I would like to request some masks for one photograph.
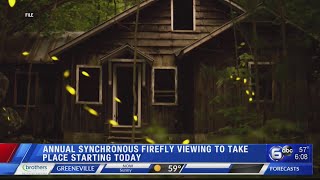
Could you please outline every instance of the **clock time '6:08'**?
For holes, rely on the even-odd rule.
[[[295,154],[294,158],[295,156],[295,160],[308,160],[308,154]]]

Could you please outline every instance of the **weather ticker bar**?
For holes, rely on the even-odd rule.
[[[0,144],[0,175],[78,175],[82,174],[103,175],[117,174],[130,175],[235,175],[313,175],[312,144],[182,144],[170,144],[166,145],[162,144],[85,144],[20,144],[12,143],[10,144]]]

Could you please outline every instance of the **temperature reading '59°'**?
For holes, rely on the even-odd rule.
[[[168,172],[174,172],[172,173],[179,171],[181,169],[181,165],[169,165],[168,168]]]
[[[309,146],[305,146],[303,147],[299,147],[299,153],[304,153],[308,151],[309,151]]]

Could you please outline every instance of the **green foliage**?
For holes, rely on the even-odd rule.
[[[55,1],[47,0],[40,0],[36,1],[18,1],[14,8],[9,8],[6,1],[0,2],[0,6],[7,8],[7,11],[0,11],[0,19],[8,20],[6,21],[0,22],[0,24],[6,27],[9,34],[12,34],[16,32],[31,32],[40,31],[47,35],[49,35],[53,33],[69,31],[86,31],[118,14],[134,5],[136,1],[124,0],[84,0],[80,1],[76,0],[68,0],[64,1],[60,0]],[[34,18],[27,20],[22,15],[26,12],[33,12],[35,16]]]
[[[213,98],[211,102],[214,104],[220,105],[216,113],[217,115],[221,115],[222,119],[226,122],[226,126],[217,130],[217,131],[210,134],[208,139],[208,143],[271,143],[290,142],[294,143],[299,142],[304,142],[304,135],[302,129],[298,127],[294,122],[285,119],[275,118],[266,120],[265,124],[261,127],[261,117],[256,112],[249,110],[246,105],[232,105],[228,107],[222,106],[220,104],[225,104],[224,99],[218,95],[217,97]]]
[[[276,118],[273,119],[267,120],[265,125],[261,128],[257,130],[260,131],[266,136],[262,137],[268,142],[272,143],[289,142],[298,142],[304,137],[303,133],[302,128],[297,127],[296,124],[287,120]]]
[[[239,83],[243,82],[236,79],[239,78],[242,80],[243,78],[247,78],[247,80],[250,76],[250,74],[247,68],[243,67],[241,68],[237,68],[233,66],[229,66],[224,69],[216,71],[215,74],[216,80],[216,84],[218,88],[222,86],[223,84],[230,83],[236,84]],[[246,65],[247,63],[243,64]]]
[[[271,119],[267,120],[265,126],[259,127],[254,123],[247,123],[242,120],[239,127],[226,126],[220,129],[217,132],[211,133],[208,139],[208,143],[280,143],[284,142],[291,143],[305,143],[305,136],[301,130],[294,123],[284,119]],[[243,120],[247,118],[242,118]]]
[[[117,13],[122,12],[126,6],[123,1],[119,1],[116,5],[112,2],[103,0],[96,0],[94,1],[86,1],[79,3],[68,3],[53,11],[51,16],[50,23],[46,29],[54,32],[61,31],[86,31],[95,26],[111,18]]]
[[[241,66],[245,66],[245,64],[246,62],[254,60],[254,59],[253,55],[246,53],[244,53],[239,56],[240,61],[243,61],[239,64],[241,64]]]
[[[249,111],[246,106],[231,106],[233,107],[221,108],[218,110],[217,111],[218,114],[222,114],[228,126],[232,127],[230,128],[242,127],[253,126],[257,126],[256,122],[257,116],[257,114]]]
[[[293,0],[289,1],[285,1],[285,5],[287,10],[287,16],[294,22],[300,25],[308,31],[313,33],[317,36],[319,36],[320,28],[320,1],[308,0]]]
[[[310,32],[317,37],[319,37],[320,27],[320,1],[316,0],[284,0],[283,3],[284,8],[286,16],[293,22],[298,25],[305,29],[308,32]],[[279,13],[281,4],[280,6],[279,0],[236,0],[234,1],[238,3],[248,10],[253,10],[256,5],[263,2],[265,6],[266,6],[275,11]]]
[[[7,138],[8,137],[13,136],[20,130],[24,123],[20,116],[19,115],[13,108],[9,107],[2,107],[0,106],[1,107],[0,112],[0,140],[3,140]],[[9,81],[7,77],[2,73],[0,71],[0,104],[6,95],[9,83]]]
[[[210,134],[209,139],[207,143],[267,143],[294,142],[303,141],[304,135],[294,122],[284,119],[274,118],[266,119],[264,124],[262,126],[262,115],[257,113],[256,111],[250,110],[248,105],[239,101],[241,103],[228,103],[226,97],[232,96],[231,99],[240,98],[241,94],[230,91],[228,91],[229,96],[217,96],[211,99],[210,104],[217,105],[215,108],[215,112],[216,116],[225,121],[225,126]],[[254,56],[244,50],[246,43],[241,43],[237,46],[242,52],[238,58],[239,66],[230,66],[216,72],[215,74],[217,78],[218,86],[219,87],[227,83],[232,86],[232,85],[240,91],[241,91],[251,88],[246,85],[238,87],[239,83],[244,83],[239,80],[245,78],[249,79],[252,75],[247,67],[247,63],[254,60]],[[278,73],[286,73],[283,68],[288,66],[278,66]],[[264,75],[261,73],[260,77]],[[281,74],[277,75],[281,77]]]
[[[23,121],[17,112],[13,109],[9,107],[2,107],[2,108],[0,111],[0,127],[1,137],[8,135],[11,135],[17,132],[22,126],[24,124]]]
[[[217,87],[219,88],[224,84],[231,83],[235,85],[235,84],[242,83],[244,78],[248,79],[253,75],[251,75],[249,70],[247,67],[248,62],[253,61],[254,57],[254,56],[246,52],[241,53],[238,58],[239,62],[239,66],[229,66],[223,69],[219,70],[215,69],[215,67],[206,66],[202,64],[200,70],[200,72],[202,72],[204,78],[211,76],[215,77]],[[245,42],[241,42],[239,46],[237,47],[240,49],[244,49],[246,44]],[[219,99],[214,99],[210,101],[211,103],[218,100]]]
[[[54,143],[47,140],[48,139],[40,138],[36,138],[30,135],[21,135],[19,136],[13,136],[7,139],[6,138],[6,142],[10,142],[23,143]]]
[[[231,81],[230,79],[231,75],[233,79],[234,77],[232,76],[236,76],[237,71],[236,71],[235,67],[226,67],[225,69],[217,71],[216,74],[217,81],[216,84],[218,88],[222,86],[223,84]]]
[[[144,130],[144,134],[148,137],[155,141],[155,143],[170,143],[168,134],[167,129],[159,125],[156,121],[152,121],[152,123]]]

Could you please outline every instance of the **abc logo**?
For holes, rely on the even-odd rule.
[[[290,156],[293,152],[293,151],[292,147],[291,147],[287,145],[283,147],[279,146],[273,146],[271,149],[270,147],[269,156],[273,161],[278,161],[282,160],[284,156]]]
[[[282,154],[285,156],[290,156],[293,152],[293,151],[292,147],[291,147],[287,145],[283,147],[282,150]]]

